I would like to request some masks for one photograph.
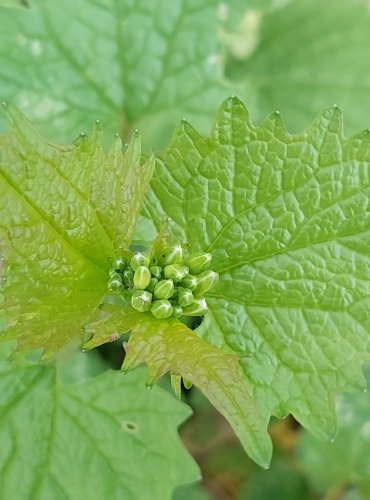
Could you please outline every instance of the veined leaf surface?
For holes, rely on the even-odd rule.
[[[103,498],[135,500],[139,498],[170,499],[173,489],[178,485],[197,480],[199,476],[198,468],[181,444],[176,427],[189,416],[189,409],[157,386],[151,394],[145,389],[142,369],[128,375],[123,382],[121,374],[110,370],[83,383],[63,384],[60,379],[61,372],[53,366],[19,364],[0,361],[0,387],[2,396],[0,404],[1,421],[0,498],[36,498],[42,500],[59,500],[83,498],[90,500]]]
[[[0,140],[0,215],[1,253],[3,257],[4,291],[5,300],[1,304],[7,323],[6,329],[0,335],[2,342],[16,337],[19,342],[18,351],[29,351],[41,347],[46,355],[51,354],[80,333],[80,327],[93,315],[106,292],[110,260],[130,243],[137,215],[152,173],[151,160],[140,165],[140,138],[136,135],[126,149],[122,150],[121,141],[117,138],[109,153],[105,154],[101,146],[100,125],[96,124],[91,139],[82,134],[73,146],[60,146],[49,143],[39,135],[21,113],[11,106],[6,106],[11,132]]]
[[[180,376],[200,389],[212,403],[226,418],[232,426],[248,454],[263,467],[267,467],[271,458],[272,448],[270,439],[265,430],[267,423],[259,412],[244,383],[237,356],[225,353],[201,339],[185,325],[177,320],[157,320],[149,313],[139,313],[128,308],[106,304],[103,309],[111,314],[97,323],[86,326],[85,333],[92,339],[83,346],[88,349],[109,342],[113,331],[121,334],[130,329],[131,335],[126,350],[126,355],[122,368],[124,372],[135,367],[144,362],[149,366],[149,377],[147,383],[151,385],[164,374],[168,372],[176,376]]]
[[[370,321],[370,133],[366,131],[348,139],[343,137],[341,112],[335,107],[326,111],[303,133],[294,136],[288,133],[278,113],[271,115],[258,128],[251,123],[244,105],[232,97],[221,108],[210,137],[201,136],[186,121],[181,124],[168,148],[158,157],[151,192],[146,200],[146,214],[158,223],[165,213],[173,219],[178,237],[190,243],[192,251],[213,252],[212,266],[220,275],[218,286],[206,296],[211,311],[196,332],[211,343],[239,356],[245,375],[244,381],[262,414],[283,416],[290,412],[305,426],[318,435],[327,437],[335,435],[334,394],[340,390],[362,388],[365,383],[361,369],[364,359],[369,359]]]

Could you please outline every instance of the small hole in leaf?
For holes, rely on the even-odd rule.
[[[135,423],[131,422],[123,422],[123,426],[124,430],[133,431],[137,430],[137,427]]]

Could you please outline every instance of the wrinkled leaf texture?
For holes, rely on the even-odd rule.
[[[101,127],[99,123],[95,125],[91,138],[82,134],[72,146],[59,146],[46,141],[17,109],[7,104],[6,109],[11,129],[10,133],[2,137],[0,143],[0,225],[1,253],[3,257],[3,292],[5,299],[1,305],[7,324],[6,330],[1,333],[1,341],[17,338],[19,352],[28,352],[41,347],[45,356],[51,355],[73,338],[79,337],[81,326],[94,315],[107,290],[108,273],[112,258],[129,245],[139,210],[152,173],[152,159],[141,164],[140,138],[137,134],[123,151],[121,141],[117,138],[108,154],[104,153],[101,144]]]
[[[334,436],[336,431],[334,396],[337,391],[363,388],[366,384],[361,369],[363,361],[369,358],[370,320],[370,134],[367,130],[348,139],[343,136],[341,113],[337,107],[324,111],[308,129],[297,135],[288,134],[279,113],[272,114],[258,127],[252,124],[245,106],[236,98],[229,98],[221,108],[209,137],[202,136],[185,121],[180,124],[168,148],[158,156],[150,192],[145,202],[144,214],[159,224],[164,213],[172,218],[178,237],[189,242],[193,251],[213,252],[212,266],[220,275],[219,284],[206,296],[210,311],[196,332],[210,343],[238,356],[244,372],[244,383],[262,415],[283,417],[289,413],[315,434],[326,438]]]

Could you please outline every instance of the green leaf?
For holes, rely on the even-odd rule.
[[[17,9],[0,9],[0,45],[2,97],[17,105],[56,139],[68,141],[81,130],[81,124],[100,118],[110,132],[119,131],[124,139],[134,125],[139,127],[148,143],[157,148],[166,141],[179,117],[185,116],[203,127],[207,127],[214,110],[230,91],[220,82],[221,64],[220,45],[217,38],[216,0],[193,0],[182,2],[163,0],[157,2],[122,0],[80,0],[77,10],[74,0],[61,0],[57,2],[46,0],[33,0],[31,9],[24,11]]]
[[[152,160],[140,166],[140,138],[136,135],[124,152],[118,138],[107,155],[102,150],[100,125],[96,124],[91,139],[83,135],[71,146],[58,146],[47,142],[36,132],[24,116],[12,106],[6,106],[11,132],[1,138],[0,157],[0,220],[1,252],[5,259],[3,266],[5,301],[0,304],[6,315],[7,327],[0,335],[1,342],[18,337],[20,353],[42,347],[45,355],[50,355],[72,338],[79,335],[81,326],[96,313],[96,309],[106,292],[110,259],[127,246],[131,240],[136,218],[152,172]]]
[[[290,135],[286,130],[279,114],[270,115],[259,128],[253,125],[243,104],[232,97],[221,108],[210,137],[202,137],[185,121],[180,125],[169,147],[158,158],[151,191],[146,201],[146,212],[158,223],[166,215],[173,219],[175,235],[191,244],[191,252],[213,252],[212,268],[220,274],[219,284],[206,296],[210,311],[196,332],[210,343],[239,356],[245,374],[244,383],[265,419],[270,414],[282,417],[289,413],[316,435],[328,437],[335,434],[334,394],[339,390],[364,388],[361,364],[369,357],[370,253],[370,135],[368,131],[348,139],[343,138],[341,112],[335,107],[326,111],[304,132],[298,135]]]
[[[369,26],[370,13],[365,0],[330,0],[323,2],[319,0],[302,0],[289,3],[286,8],[274,11],[260,19],[258,31],[258,42],[244,60],[233,56],[229,57],[226,66],[226,75],[239,85],[238,94],[248,102],[252,116],[258,121],[263,119],[271,110],[278,109],[282,112],[290,129],[297,132],[303,129],[312,118],[324,108],[335,103],[339,105],[346,117],[346,128],[348,132],[353,133],[369,125],[370,105],[367,97],[370,80],[370,66],[364,63],[367,59],[370,36]],[[249,32],[239,34],[241,40],[239,44],[248,43]],[[240,82],[244,77],[244,85]]]
[[[303,469],[316,490],[322,493],[329,491],[341,491],[352,485],[358,487],[363,494],[363,498],[368,498],[370,491],[370,417],[369,413],[370,397],[368,393],[362,394],[342,394],[336,397],[336,407],[338,415],[338,434],[332,442],[325,442],[319,441],[305,432],[301,436],[298,448],[298,453]],[[367,379],[370,383],[370,371],[367,369]]]
[[[180,484],[195,481],[199,478],[199,470],[182,445],[177,434],[177,426],[189,416],[189,409],[158,387],[150,394],[144,387],[142,370],[130,374],[123,381],[120,373],[110,371],[79,384],[63,385],[60,381],[56,370],[53,366],[12,364],[2,361],[0,365],[0,389],[2,396],[0,404],[1,423],[0,492],[1,498],[73,499],[122,498],[133,500],[140,498],[169,499],[174,488]]]
[[[271,442],[266,432],[267,421],[260,415],[250,394],[243,383],[243,378],[237,356],[224,353],[201,339],[186,326],[177,320],[153,320],[151,313],[139,313],[124,307],[107,305],[103,308],[111,314],[99,322],[86,326],[85,333],[93,338],[83,346],[89,349],[108,342],[113,332],[123,333],[128,330],[132,331],[126,350],[126,355],[122,368],[124,372],[144,362],[149,366],[149,377],[147,383],[150,386],[165,373],[179,375],[199,388],[216,408],[230,422],[244,447],[251,457],[264,468],[268,466],[272,451]]]

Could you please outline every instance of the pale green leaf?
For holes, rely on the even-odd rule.
[[[365,132],[349,139],[343,138],[341,113],[336,107],[325,111],[303,134],[291,135],[286,131],[279,114],[272,114],[257,128],[250,122],[245,107],[236,99],[228,99],[221,109],[209,138],[201,137],[188,123],[182,123],[168,148],[158,159],[150,193],[146,201],[146,210],[157,223],[166,215],[173,219],[178,238],[189,242],[193,251],[213,252],[212,268],[220,274],[219,284],[206,297],[210,311],[196,332],[213,344],[239,356],[244,370],[246,386],[264,417],[271,414],[281,417],[290,413],[315,434],[326,437],[335,435],[334,394],[340,390],[364,387],[361,363],[369,358],[370,302],[370,134]]]
[[[368,56],[370,44],[370,16],[369,3],[363,0],[300,0],[288,3],[286,8],[273,10],[257,20],[258,26],[253,25],[255,32],[251,47],[251,29],[240,30],[233,33],[238,39],[237,49],[244,46],[252,49],[237,59],[235,55],[228,58],[226,66],[226,76],[232,79],[237,87],[237,94],[246,100],[253,118],[259,121],[276,108],[282,112],[287,122],[288,128],[296,132],[300,131],[323,109],[335,103],[340,106],[346,118],[346,131],[353,133],[370,125],[370,103],[368,96],[370,81],[370,66],[368,62]],[[229,44],[229,53],[234,49]]]
[[[361,490],[366,499],[370,494],[370,397],[368,393],[359,394],[342,394],[336,397],[336,408],[338,416],[338,433],[332,442],[323,442],[304,432],[299,442],[298,453],[302,467],[315,489],[322,493],[334,490],[344,490],[353,484]],[[367,380],[370,381],[370,371],[367,369]]]
[[[203,127],[208,125],[214,110],[230,92],[221,82],[221,49],[217,37],[216,0],[189,0],[185,2],[136,0],[80,0],[77,7],[73,0],[61,0],[57,2],[46,0],[33,0],[31,9],[22,11],[18,9],[0,9],[0,21],[1,97],[17,105],[57,140],[68,140],[81,131],[81,127],[97,118],[101,119],[108,130],[126,137],[133,126],[139,127],[148,144],[157,148],[165,142],[179,118],[185,116]]]
[[[2,395],[0,405],[1,422],[0,431],[1,448],[0,461],[0,497],[4,499],[79,500],[114,499],[136,500],[149,498],[155,500],[170,499],[173,489],[178,485],[199,479],[199,470],[182,445],[177,433],[177,427],[189,414],[189,409],[162,389],[156,388],[149,394],[143,383],[143,371],[139,370],[131,373],[123,380],[120,373],[110,371],[79,384],[62,385],[55,367],[39,365],[20,366],[2,361],[0,365],[0,390]]]
[[[146,362],[149,367],[149,376],[147,384],[151,385],[164,374],[168,372],[179,375],[199,388],[216,408],[231,424],[248,454],[263,467],[267,467],[271,457],[271,442],[266,432],[267,421],[259,412],[243,381],[243,376],[238,361],[238,357],[232,354],[226,354],[201,339],[185,325],[177,320],[155,320],[150,313],[139,313],[129,308],[105,305],[105,309],[111,314],[99,322],[86,326],[85,331],[92,339],[83,346],[88,349],[109,341],[113,332],[120,334],[128,330],[132,331],[126,350],[126,355],[122,369],[126,371]]]
[[[33,128],[23,115],[9,105],[7,111],[11,132],[2,138],[0,150],[0,217],[1,253],[4,258],[3,267],[5,300],[0,304],[7,318],[7,326],[0,336],[1,341],[18,338],[20,351],[30,351],[36,348],[43,348],[46,354],[51,354],[81,332],[80,328],[94,313],[106,291],[111,259],[130,243],[137,215],[152,172],[151,160],[140,166],[140,138],[136,135],[126,149],[122,151],[121,142],[117,139],[109,153],[105,154],[102,148],[100,126],[96,124],[91,139],[82,135],[73,146],[60,146],[48,143]]]

